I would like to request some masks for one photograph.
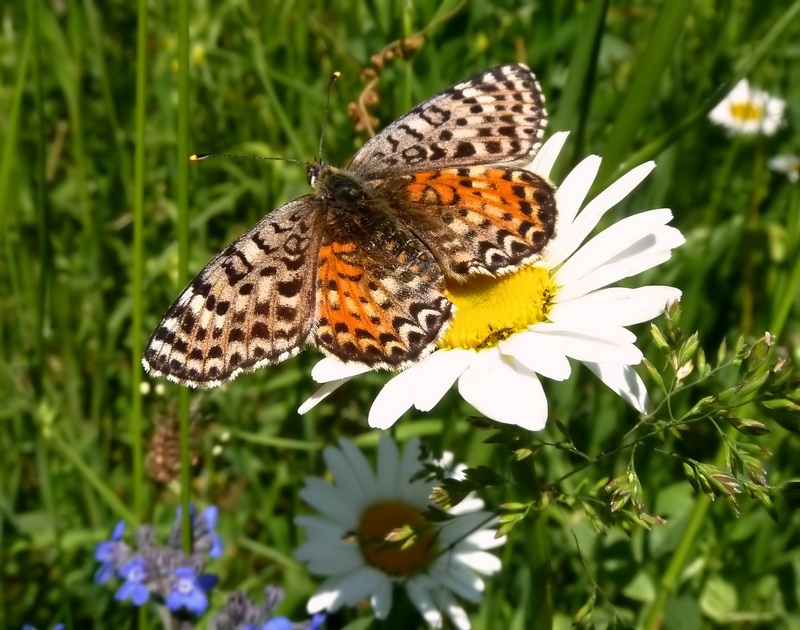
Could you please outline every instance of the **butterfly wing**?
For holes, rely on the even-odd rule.
[[[214,387],[231,380],[241,373],[272,363],[277,363],[297,353],[307,341],[314,323],[316,257],[324,234],[325,215],[314,196],[305,196],[286,204],[270,214],[214,258],[192,281],[173,304],[147,343],[142,364],[148,372],[192,387]]]
[[[448,88],[418,105],[387,127],[363,146],[351,161],[349,168],[367,178],[381,179],[386,177],[413,173],[421,169],[515,162],[523,161],[540,147],[546,123],[546,113],[542,91],[533,73],[524,64],[511,64],[493,68],[471,79]]]
[[[474,166],[421,172],[382,182],[378,185],[392,191],[397,209],[397,220],[405,223],[408,227],[434,256],[447,276],[458,280],[475,273],[499,273],[534,259],[555,234],[556,212],[555,190],[548,181],[530,171],[496,166]]]
[[[412,233],[380,213],[358,214],[341,212],[329,217],[325,241],[320,248],[317,276],[318,288],[316,342],[322,351],[343,361],[361,363],[373,368],[398,368],[422,357],[434,349],[436,341],[444,332],[451,317],[452,304],[444,297],[444,277],[433,256]]]

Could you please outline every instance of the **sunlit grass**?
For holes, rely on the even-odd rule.
[[[113,601],[113,590],[93,585],[93,547],[120,517],[168,526],[179,499],[174,487],[161,487],[144,475],[142,453],[154,424],[180,413],[179,387],[143,378],[150,391],[140,397],[140,349],[181,286],[217,252],[270,210],[308,190],[304,168],[290,163],[218,159],[189,165],[184,158],[195,152],[231,152],[309,160],[316,156],[330,73],[339,70],[322,151],[325,160],[342,167],[369,135],[357,131],[346,110],[365,86],[360,73],[387,45],[426,29],[416,54],[388,62],[375,87],[379,102],[370,111],[383,125],[435,91],[500,62],[525,61],[538,74],[547,95],[553,130],[573,130],[560,173],[591,152],[603,155],[605,177],[650,158],[659,164],[647,183],[613,212],[614,218],[646,208],[669,207],[688,241],[670,262],[641,281],[683,289],[683,330],[699,330],[710,355],[721,340],[742,334],[743,304],[753,304],[745,324],[753,337],[771,329],[789,357],[798,358],[800,188],[756,163],[778,153],[798,152],[800,3],[689,2],[579,3],[370,1],[361,3],[190,2],[187,48],[181,49],[177,3],[140,3],[148,15],[146,39],[138,29],[134,4],[19,2],[0,7],[0,252],[2,378],[0,506],[0,627],[50,627],[58,619],[78,627],[128,627],[131,609]],[[286,609],[300,616],[315,581],[286,561],[299,541],[291,519],[304,508],[296,494],[307,474],[321,472],[319,451],[341,434],[369,447],[377,441],[366,425],[365,414],[386,374],[371,374],[349,385],[305,417],[295,410],[314,389],[308,373],[317,356],[309,353],[242,378],[223,390],[188,393],[188,408],[202,461],[184,487],[198,504],[217,503],[228,552],[216,566],[223,593],[241,587],[255,593],[272,581],[290,591]],[[527,607],[538,587],[531,542],[543,533],[549,536],[555,622],[564,628],[598,585],[596,624],[617,610],[640,621],[698,503],[677,462],[650,455],[637,462],[648,505],[669,523],[650,533],[596,535],[580,510],[555,509],[518,527],[501,554],[504,565],[473,618],[474,628],[529,627],[538,612]],[[790,512],[778,526],[761,509],[744,501],[739,521],[715,503],[698,519],[697,544],[687,546],[696,573],[676,578],[677,596],[658,604],[674,625],[682,618],[709,620],[707,585],[721,579],[736,591],[740,610],[789,610],[797,520]],[[579,369],[567,383],[546,383],[552,416],[568,427],[573,442],[589,454],[609,450],[636,420],[632,412]],[[745,71],[753,82],[788,100],[788,126],[773,139],[732,139],[704,119],[713,95]],[[508,461],[463,419],[475,413],[451,394],[432,413],[401,420],[396,436],[418,435],[477,464],[510,474]],[[629,454],[622,453],[565,482],[564,492],[588,493],[626,468]],[[774,452],[770,474],[781,480],[798,475],[795,439],[778,432],[758,442]],[[565,450],[541,449],[537,464],[542,484],[576,465]],[[683,442],[695,458],[714,460],[719,440],[700,428]],[[564,438],[550,425],[542,438],[557,443]],[[680,438],[668,435],[663,449],[676,448]],[[493,490],[488,501],[514,500]]]

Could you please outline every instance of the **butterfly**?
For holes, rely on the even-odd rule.
[[[448,284],[463,282],[474,274],[505,274],[536,258],[554,234],[557,215],[554,185],[522,167],[540,147],[547,119],[542,91],[533,73],[523,63],[495,67],[443,91],[420,103],[367,142],[343,170],[317,160],[306,165],[311,192],[276,209],[210,261],[173,303],[147,343],[142,364],[149,373],[192,387],[216,387],[245,372],[288,359],[309,344],[337,359],[374,368],[401,369],[432,352],[455,314],[446,292]]]

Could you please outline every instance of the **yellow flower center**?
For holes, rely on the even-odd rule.
[[[539,322],[546,321],[555,287],[548,269],[541,265],[534,264],[525,267],[511,274],[497,277],[485,276],[470,277],[467,282],[448,284],[446,296],[456,307],[456,313],[450,327],[438,345],[443,349],[466,348],[481,349],[493,346],[515,333]]]
[[[744,101],[746,102],[733,103],[730,107],[731,115],[736,119],[740,121],[757,121],[763,119],[764,115],[764,107],[752,102]]]
[[[367,563],[389,575],[399,577],[411,575],[425,569],[435,558],[438,552],[436,529],[417,508],[400,501],[391,501],[374,504],[365,510],[358,528],[358,539],[362,553]],[[393,532],[404,532],[399,535],[392,536]]]

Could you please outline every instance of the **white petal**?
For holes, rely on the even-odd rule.
[[[326,543],[329,541],[342,540],[346,531],[341,525],[322,516],[315,514],[303,514],[295,517],[293,521],[297,526],[304,529],[309,542],[316,541],[324,539]]]
[[[332,576],[353,571],[364,565],[364,558],[355,544],[351,542],[326,540],[314,543],[310,542],[302,545],[296,549],[294,556],[298,561],[307,563],[308,570],[312,573],[323,576]]]
[[[599,267],[579,280],[568,285],[564,285],[557,293],[554,300],[560,302],[573,299],[622,279],[636,275],[646,270],[661,264],[671,258],[671,250],[683,244],[684,238],[678,229],[667,226],[663,226],[620,254],[612,261]]]
[[[370,371],[372,369],[365,365],[357,363],[344,363],[332,357],[324,357],[312,368],[311,375],[314,381],[320,383],[324,383],[341,379],[347,379],[360,374]]]
[[[567,131],[555,132],[543,145],[536,154],[531,162],[525,168],[545,178],[549,178],[553,167],[569,135]]]
[[[496,522],[496,517],[491,513],[486,511],[482,511],[462,516],[446,522],[441,526],[440,537],[443,548],[453,544],[458,544],[472,534],[491,524]]]
[[[363,600],[382,587],[382,582],[388,581],[387,576],[371,567],[365,566],[356,571],[327,579],[309,600],[307,606],[307,610],[311,615],[318,612],[338,610],[342,605],[353,606]]]
[[[545,336],[537,336],[526,332],[522,332],[513,335],[498,344],[499,351],[504,355],[510,356],[530,370],[553,380],[562,381],[568,378],[571,372],[570,364],[566,356],[561,350],[557,339],[552,339]]]
[[[634,365],[640,363],[643,355],[639,349],[632,343],[621,344],[610,342],[588,335],[584,335],[577,331],[547,330],[544,325],[540,324],[529,334],[549,337],[557,343],[561,351],[568,357],[584,362],[600,362],[618,364],[630,364]]]
[[[417,577],[409,580],[405,586],[409,598],[428,624],[434,628],[441,628],[443,624],[442,614],[438,607],[434,603],[428,590],[422,585],[421,580]]]
[[[343,378],[338,380],[328,382],[324,384],[308,399],[298,408],[298,414],[302,415],[308,412],[342,385],[347,382],[350,378]]]
[[[444,610],[451,621],[453,626],[458,630],[471,630],[471,624],[466,612],[454,597],[449,592],[440,590],[433,592],[434,599],[435,599],[439,608]]]
[[[501,570],[502,564],[499,558],[493,554],[485,551],[474,551],[470,552],[458,552],[456,560],[457,562],[480,574],[489,575],[495,574]]]
[[[571,255],[580,245],[596,226],[605,213],[625,197],[655,168],[655,162],[648,162],[636,167],[622,176],[591,201],[577,217],[566,234],[559,236],[556,244],[548,253],[547,262],[552,268]]]
[[[413,393],[414,407],[423,412],[430,411],[441,399],[467,367],[474,356],[474,351],[462,349],[436,351],[416,366],[416,376],[413,386]]]
[[[372,595],[370,603],[377,619],[386,619],[391,609],[393,601],[393,584],[388,578],[380,581]]]
[[[329,446],[324,449],[323,454],[324,459],[336,486],[340,493],[347,495],[347,503],[354,512],[357,519],[364,508],[371,500],[375,493],[376,481],[368,463],[361,452],[355,449],[356,462],[351,463],[350,458],[353,452],[344,452],[338,448]],[[369,471],[366,476],[361,475],[361,471]],[[339,440],[341,445],[344,440]]]
[[[564,336],[577,336],[610,344],[625,345],[636,342],[636,336],[630,331],[623,327],[616,325],[605,325],[593,322],[591,317],[585,317],[581,320],[569,323],[553,322],[544,322],[532,325],[528,329],[535,335],[557,335],[560,340]]]
[[[480,603],[485,587],[484,582],[473,572],[462,567],[457,563],[453,563],[447,572],[442,578],[443,584],[456,595],[474,603]]]
[[[416,368],[421,364],[417,364],[391,378],[378,394],[370,409],[368,416],[368,423],[371,428],[386,429],[392,426],[413,404],[414,385],[416,378]]]
[[[482,529],[473,533],[463,541],[459,549],[459,554],[462,553],[461,548],[465,549],[464,553],[470,553],[492,549],[502,546],[508,541],[505,536],[496,537],[496,529]],[[491,572],[493,571],[476,565],[474,568],[480,572]]]
[[[641,413],[646,413],[649,401],[646,388],[642,380],[631,366],[585,362],[585,365],[613,391]]]
[[[597,175],[602,161],[598,155],[592,155],[583,159],[565,178],[556,193],[558,214],[557,219],[557,233],[553,243],[559,238],[559,234],[563,231],[567,234]],[[554,267],[562,261],[554,261],[551,256],[547,256],[548,262]],[[549,244],[548,251],[554,248]]]
[[[672,287],[652,285],[632,289],[617,287],[605,288],[552,306],[548,314],[549,319],[553,322],[565,326],[575,325],[589,319],[603,326],[613,325],[626,326],[648,321],[662,314],[668,302],[681,299],[681,290]]]
[[[360,509],[363,504],[363,497],[354,495],[349,489],[333,486],[317,477],[308,477],[304,486],[300,492],[300,497],[310,506],[346,530],[351,529],[358,524]]]
[[[470,367],[459,377],[458,388],[461,396],[481,413],[490,418],[503,423],[515,424],[523,428],[534,431],[544,428],[547,417],[547,401],[536,374],[510,358],[504,358],[496,348],[479,351]]]
[[[379,440],[377,452],[377,491],[379,496],[383,498],[395,497],[397,491],[397,487],[400,465],[400,457],[397,443],[385,433],[381,433]]]
[[[599,233],[571,256],[555,274],[555,280],[558,285],[566,286],[584,277],[599,267],[613,260],[622,253],[666,224],[672,219],[672,212],[668,209],[660,209],[640,213],[621,220]]]

